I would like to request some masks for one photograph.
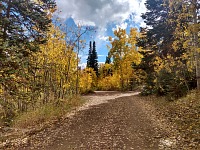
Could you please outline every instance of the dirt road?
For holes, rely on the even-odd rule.
[[[116,150],[120,149],[129,150],[147,150],[168,149],[172,149],[176,147],[176,141],[170,138],[169,131],[165,127],[163,122],[156,118],[156,114],[154,114],[152,106],[148,105],[148,103],[141,99],[137,95],[137,93],[120,93],[113,92],[109,93],[99,93],[84,97],[89,100],[86,104],[77,111],[71,113],[63,120],[57,123],[53,126],[51,128],[47,128],[40,132],[36,134],[32,135],[28,143],[18,149],[36,149],[59,150],[77,149],[78,150],[110,150],[108,149]]]

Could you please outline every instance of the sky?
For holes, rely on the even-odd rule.
[[[57,5],[58,9],[56,15],[68,25],[66,26],[77,26],[77,25],[94,27],[96,30],[90,33],[83,37],[86,42],[86,47],[80,52],[81,64],[84,66],[87,60],[87,58],[89,41],[96,41],[96,48],[98,56],[98,62],[105,62],[105,59],[108,53],[107,45],[109,44],[108,39],[109,36],[113,36],[113,31],[119,27],[127,30],[127,33],[131,27],[139,28],[140,26],[144,27],[145,25],[141,17],[141,14],[147,12],[144,4],[146,0],[56,0]]]

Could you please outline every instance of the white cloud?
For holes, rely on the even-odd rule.
[[[119,28],[124,29],[126,29],[128,25],[128,23],[126,22],[121,23],[120,25],[116,25],[116,27],[111,29],[113,30],[112,31],[118,30]]]
[[[98,55],[98,57],[105,57],[105,55]]]
[[[100,27],[105,27],[108,23],[112,22],[116,24],[122,24],[122,26],[125,20],[129,19],[130,15],[130,14],[134,14],[133,21],[140,24],[142,21],[141,17],[140,17],[142,12],[145,12],[146,8],[145,9],[144,2],[147,0],[78,0],[80,1],[74,0],[56,0],[58,7],[59,12],[60,10],[59,16],[64,19],[71,17],[73,18],[76,24],[80,23],[83,25],[94,25]]]
[[[140,27],[146,27],[146,23],[142,22],[140,23]]]
[[[88,55],[78,55],[79,58],[87,59],[88,57]]]
[[[107,40],[108,42],[109,37],[108,36],[100,35],[99,34],[98,39],[99,39],[106,42]]]
[[[146,7],[144,3],[147,1],[145,0],[126,0],[130,2],[129,3],[131,10],[134,14],[132,21],[133,20],[136,24],[137,22],[140,26],[144,26],[144,23],[142,17],[141,19],[141,14],[146,12],[147,8],[146,10]]]
[[[77,66],[81,67],[81,69],[85,69],[87,67],[87,63],[82,63]],[[98,62],[98,64],[99,66],[105,64],[105,62]]]
[[[82,63],[77,66],[81,67],[81,69],[85,69],[87,65],[87,63]]]
[[[120,28],[125,29],[126,29],[128,25],[125,21],[124,23],[120,24]]]

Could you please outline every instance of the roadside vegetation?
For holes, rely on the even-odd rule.
[[[181,149],[199,149],[200,147],[200,140],[199,136],[200,128],[200,103],[199,98],[200,100],[200,94],[198,91],[194,90],[190,92],[189,92],[187,96],[176,100],[172,101],[166,97],[162,97],[152,96],[143,97],[146,101],[150,101],[153,106],[155,106],[156,110],[159,115],[159,116],[156,117],[163,119],[162,118],[166,119],[172,128],[176,130],[175,134],[173,135],[177,138],[180,145]]]
[[[40,126],[44,126],[46,124],[52,123],[52,121],[56,121],[62,119],[68,113],[74,109],[74,108],[79,107],[84,103],[84,100],[79,97],[75,97],[77,98],[73,98],[65,100],[66,101],[61,101],[55,104],[51,103],[48,104],[31,111],[24,113],[18,115],[14,120],[11,125],[15,128],[20,128],[22,129]]]

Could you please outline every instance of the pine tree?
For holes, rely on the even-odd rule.
[[[174,52],[172,47],[173,39],[173,35],[174,29],[173,24],[169,24],[168,22],[169,16],[169,0],[147,0],[145,4],[148,10],[144,15],[143,13],[142,17],[147,25],[151,27],[152,28],[141,28],[140,31],[143,36],[142,37],[138,39],[138,46],[140,46],[145,50],[141,52],[143,55],[142,63],[140,64],[140,68],[144,70],[147,74],[145,91],[146,90],[150,95],[154,90],[152,87],[156,86],[154,82],[156,77],[155,75],[154,68],[154,63],[156,56],[158,56],[164,59],[167,55],[169,53],[173,54]]]
[[[54,11],[55,5],[55,0],[39,0],[35,1],[31,0],[1,0],[0,5],[0,67],[0,90],[11,96],[13,98],[22,99],[28,95],[28,90],[31,95],[30,89],[32,88],[32,84],[30,80],[33,74],[33,67],[30,60],[29,56],[36,52],[39,48],[39,44],[45,43],[46,33],[47,32],[51,22],[50,14]],[[24,110],[24,108],[21,109]]]
[[[87,67],[89,68],[93,68],[93,69],[96,73],[97,77],[98,75],[98,58],[97,54],[96,49],[95,41],[93,41],[93,46],[91,41],[90,40],[89,54],[88,52]]]
[[[92,57],[91,59],[92,51],[92,42],[90,41],[89,47],[89,51],[87,61],[87,66],[88,68],[92,66],[91,61]]]
[[[110,64],[111,63],[111,59],[109,55],[110,55],[110,51],[108,54],[108,56],[106,56],[106,59],[105,64]]]
[[[145,14],[142,15],[143,18],[148,26],[152,28],[142,28],[141,32],[144,36],[138,40],[138,45],[143,47],[147,51],[143,51],[144,57],[140,67],[145,70],[147,74],[147,78],[146,83],[147,85],[145,90],[149,93],[155,91],[159,94],[172,94],[176,97],[186,93],[190,88],[189,81],[193,80],[193,76],[189,70],[187,65],[190,58],[191,61],[191,57],[187,54],[192,50],[191,43],[196,43],[191,41],[191,37],[196,37],[197,42],[198,35],[193,34],[198,32],[197,27],[195,31],[191,36],[190,34],[190,30],[187,30],[191,27],[194,28],[191,16],[195,16],[198,9],[192,9],[194,13],[189,13],[192,6],[191,4],[197,4],[197,1],[187,1],[179,0],[175,1],[165,0],[147,0],[145,4],[148,10]],[[198,56],[198,53],[195,54]]]
[[[96,49],[95,41],[93,41],[93,45],[92,56],[92,64],[93,66],[92,67],[96,73],[97,76],[98,74],[98,58],[97,54]]]
[[[145,34],[146,35],[145,40],[146,41],[142,40],[145,42],[144,48],[148,47],[149,50],[149,48],[157,52],[161,55],[165,55],[166,56],[168,52],[172,50],[171,46],[173,39],[173,34],[174,30],[173,25],[168,24],[169,14],[169,4],[168,0],[147,0],[145,4],[148,10],[144,15],[143,13],[142,17],[145,21],[145,23],[149,26],[151,26],[151,28],[147,29],[142,29],[144,35]]]

